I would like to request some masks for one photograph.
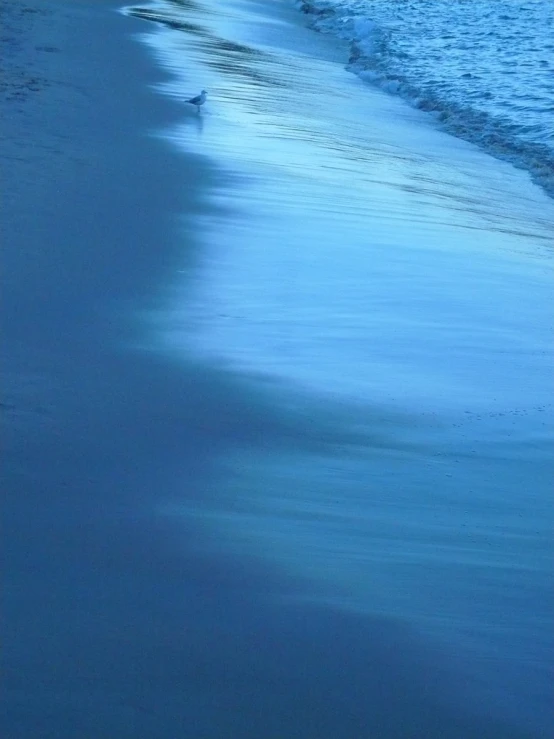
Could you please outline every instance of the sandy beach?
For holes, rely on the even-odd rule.
[[[345,72],[342,45],[311,31],[292,7],[262,3],[154,3],[124,14],[113,0],[3,4],[6,57],[2,151],[3,357],[5,616],[3,735],[10,739],[91,737],[226,739],[444,739],[547,737],[549,721],[551,454],[551,280],[554,203],[524,172],[432,127],[422,114]],[[210,92],[202,113],[182,102],[204,87]]]

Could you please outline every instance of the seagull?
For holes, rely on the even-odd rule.
[[[197,110],[199,113],[201,106],[205,103],[207,95],[207,90],[202,90],[200,94],[187,100],[186,102],[197,106]]]

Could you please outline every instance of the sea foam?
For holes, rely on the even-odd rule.
[[[407,3],[392,3],[381,0],[296,0],[296,5],[311,17],[313,27],[322,32],[334,34],[350,44],[349,69],[368,82],[376,85],[390,93],[400,95],[414,106],[429,113],[449,132],[479,145],[494,155],[529,171],[533,177],[550,195],[554,195],[554,142],[552,68],[554,29],[554,7],[539,0],[509,2],[488,0],[440,2],[417,0]]]

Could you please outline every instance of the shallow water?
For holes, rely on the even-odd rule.
[[[214,214],[196,221],[204,244],[192,267],[186,259],[160,294],[158,308],[143,316],[157,349],[177,357],[198,357],[209,366],[242,378],[245,404],[232,422],[246,434],[263,396],[280,418],[219,454],[211,486],[202,503],[178,494],[159,513],[205,532],[209,556],[251,558],[301,581],[304,594],[282,602],[319,604],[414,629],[432,656],[436,648],[454,668],[446,683],[455,695],[458,678],[470,691],[456,708],[461,723],[466,711],[507,718],[516,726],[547,731],[551,609],[548,597],[552,407],[549,378],[552,357],[550,343],[552,201],[509,164],[493,160],[470,145],[432,129],[421,113],[350,76],[337,60],[341,52],[292,22],[292,16],[261,4],[225,5],[158,2],[133,14],[160,21],[143,38],[174,77],[160,91],[183,100],[205,86],[210,96],[201,116],[183,107],[183,123],[162,133],[176,145],[211,158],[226,174],[213,196]],[[412,736],[395,725],[386,736]],[[434,736],[432,722],[422,728],[421,736]]]
[[[552,5],[542,0],[475,0],[469,3],[462,0],[434,1],[422,0],[400,3],[377,0],[300,0],[296,5],[313,14],[313,22],[318,29],[338,35],[351,44],[350,68],[364,79],[406,99],[419,108],[431,112],[450,132],[475,142],[497,155],[508,159],[529,170],[550,193],[554,192],[554,145],[552,67],[554,16]]]

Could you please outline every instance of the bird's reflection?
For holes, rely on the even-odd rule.
[[[191,129],[195,131],[198,137],[202,136],[204,125],[204,115],[200,112],[195,112],[194,114],[188,115],[184,118],[184,124]]]
[[[198,136],[201,136],[203,131],[204,125],[204,117],[202,113],[198,111],[192,118],[194,122],[194,126]]]

